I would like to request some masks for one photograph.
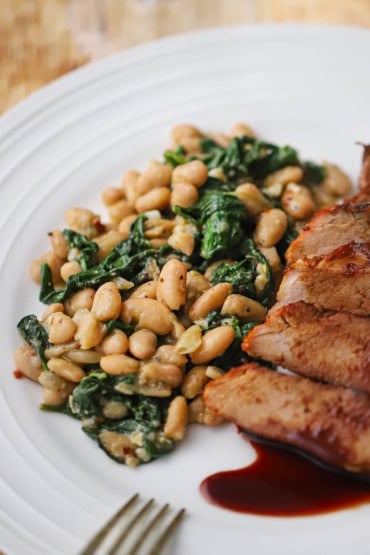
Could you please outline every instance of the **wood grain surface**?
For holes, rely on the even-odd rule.
[[[320,22],[357,25],[370,28],[370,0],[0,0],[0,114],[26,96],[57,77],[79,66],[118,50],[160,37],[191,30],[214,26],[271,21],[280,22],[287,21]]]

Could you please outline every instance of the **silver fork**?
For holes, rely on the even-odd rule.
[[[168,504],[157,506],[153,498],[143,504],[139,498],[139,494],[134,494],[93,537],[87,546],[78,555],[96,555],[100,553],[104,555],[117,555],[121,553],[125,555],[135,555],[140,552],[149,555],[159,555],[168,539],[179,523],[185,512],[185,508],[174,512]]]

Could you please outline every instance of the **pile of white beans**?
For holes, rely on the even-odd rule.
[[[73,294],[64,302],[49,305],[39,320],[47,331],[51,346],[45,351],[49,372],[42,371],[41,364],[32,347],[23,344],[15,353],[16,368],[26,376],[42,385],[45,404],[59,405],[67,400],[74,388],[86,374],[85,365],[97,364],[102,371],[115,376],[137,374],[136,384],[127,386],[127,394],[137,393],[159,397],[170,397],[174,391],[179,392],[170,402],[164,433],[176,441],[183,440],[188,422],[198,422],[213,426],[221,420],[203,405],[202,392],[207,382],[220,376],[224,370],[213,365],[212,361],[226,350],[234,340],[234,329],[226,323],[202,334],[201,322],[213,310],[218,310],[226,317],[234,314],[241,322],[262,321],[267,309],[256,300],[234,293],[229,283],[212,284],[210,279],[217,264],[233,263],[225,259],[210,266],[203,275],[174,257],[161,268],[153,268],[153,279],[137,287],[121,278],[103,284],[97,290],[86,288]],[[120,185],[103,191],[102,200],[109,214],[109,222],[102,224],[100,216],[85,208],[70,208],[64,215],[68,228],[85,235],[98,244],[98,261],[103,260],[117,244],[129,237],[131,225],[139,214],[146,214],[145,235],[154,248],[167,244],[190,257],[195,247],[195,226],[178,216],[165,218],[160,212],[176,206],[191,207],[199,200],[199,193],[209,174],[223,179],[222,170],[217,168],[210,172],[199,158],[174,168],[169,165],[154,161],[142,172],[131,170],[125,173]],[[275,246],[285,234],[289,220],[300,223],[309,219],[317,208],[335,201],[351,191],[350,179],[336,166],[326,163],[326,180],[313,191],[302,184],[303,172],[301,167],[289,166],[271,174],[264,180],[262,187],[250,182],[241,182],[234,191],[256,223],[253,240],[268,261],[276,281],[280,278],[283,267]],[[79,263],[71,258],[62,230],[56,229],[49,233],[51,249],[31,264],[30,272],[33,279],[40,284],[41,265],[46,262],[51,269],[54,286],[63,288],[69,277],[81,271]],[[202,132],[192,125],[179,125],[172,130],[173,145],[183,145],[189,154],[199,155]],[[237,123],[227,135],[214,135],[214,139],[224,146],[235,136],[255,134],[247,125]],[[129,337],[118,328],[107,334],[106,321],[120,319],[134,326],[135,330]],[[122,418],[122,410],[108,404],[104,409],[106,418]],[[267,283],[262,269],[255,282],[257,293]],[[282,209],[272,207],[263,192],[270,198],[280,198]]]

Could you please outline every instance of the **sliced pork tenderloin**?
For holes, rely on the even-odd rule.
[[[317,309],[312,305],[299,301],[285,306],[273,307],[264,323],[253,328],[247,335],[242,344],[242,349],[247,352],[250,356],[263,359],[308,377],[337,385],[341,385],[370,392],[370,318],[344,312],[325,311]]]
[[[317,212],[312,220],[304,226],[303,230],[300,234],[290,245],[285,255],[288,266],[292,264],[296,261],[303,258],[321,255],[332,251],[338,247],[352,242],[361,243],[365,243],[370,242],[370,202],[364,202],[366,203],[354,204],[349,203],[325,208]]]
[[[350,312],[363,316],[370,315],[370,243],[351,243],[341,246],[326,254],[298,260],[289,267],[285,272],[277,294],[277,299],[281,306],[301,300],[309,304],[313,304],[316,308]]]
[[[204,394],[205,403],[208,408],[248,431],[266,438],[298,447],[328,463],[353,471],[370,474],[370,399],[367,394],[340,387],[315,382],[298,376],[284,375],[254,363],[250,363],[235,369],[207,385]]]

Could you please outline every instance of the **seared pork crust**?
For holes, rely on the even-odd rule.
[[[290,245],[285,254],[286,260],[289,265],[300,259],[327,253],[335,249],[352,241],[359,243],[366,243],[370,241],[370,202],[355,204],[349,203],[325,208],[317,212],[312,220],[304,226],[303,230],[300,234]]]
[[[204,399],[207,407],[221,416],[235,423],[248,431],[270,439],[298,447],[330,464],[336,465],[348,470],[370,474],[370,397],[366,394],[343,388],[315,382],[296,376],[284,375],[251,362],[229,372],[219,379],[212,381],[205,388]]]
[[[370,145],[365,144],[364,147],[362,168],[359,180],[359,189],[357,193],[353,196],[344,200],[349,203],[361,203],[370,201]]]
[[[370,318],[343,312],[323,311],[317,309],[312,305],[300,301],[272,309],[264,323],[253,328],[243,341],[242,349],[252,356],[273,362],[305,376],[338,385],[342,385],[370,392]]]
[[[300,300],[312,304],[317,308],[351,312],[362,316],[370,315],[370,243],[356,243],[352,242],[323,255],[302,259],[297,261],[287,268],[277,294],[277,299],[282,306]]]

